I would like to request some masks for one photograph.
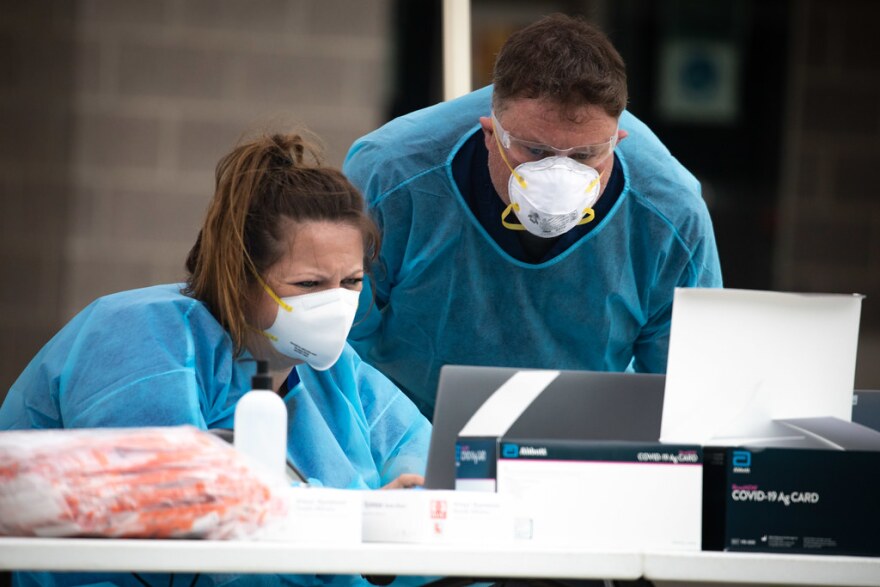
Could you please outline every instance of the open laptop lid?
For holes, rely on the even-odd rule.
[[[508,436],[520,438],[655,441],[659,438],[665,380],[664,375],[578,371],[560,371],[506,432]],[[425,486],[431,489],[453,489],[455,485],[455,445],[459,433],[473,415],[500,387],[521,370],[512,368],[447,365],[441,369],[433,421],[433,428],[428,457]]]

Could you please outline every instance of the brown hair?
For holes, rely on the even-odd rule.
[[[186,268],[189,274],[184,293],[204,302],[218,321],[230,333],[237,355],[243,349],[248,326],[246,320],[246,298],[259,277],[279,260],[287,249],[288,235],[282,232],[283,220],[344,222],[361,230],[364,243],[364,266],[366,271],[378,255],[381,239],[375,223],[366,215],[364,201],[360,193],[339,170],[322,165],[320,149],[297,134],[273,134],[242,143],[220,160],[216,169],[215,193],[197,240],[186,259]]]
[[[574,110],[585,105],[599,106],[612,117],[618,117],[626,107],[627,97],[626,73],[624,61],[604,33],[581,17],[553,14],[511,35],[498,54],[493,71],[493,106],[497,112],[502,112],[507,100],[523,98],[549,100],[559,105],[563,111],[573,115]]]

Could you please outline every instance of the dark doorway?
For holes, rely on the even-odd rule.
[[[630,95],[630,110],[650,126],[676,157],[703,183],[704,195],[712,213],[726,287],[765,289],[772,288],[772,264],[777,215],[789,36],[789,0],[732,0],[720,3],[689,0],[654,2],[647,0],[617,0],[609,3],[606,29],[627,63]]]

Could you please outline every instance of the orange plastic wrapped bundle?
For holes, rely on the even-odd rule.
[[[233,447],[213,435],[188,426],[160,428],[94,429],[0,432],[0,534],[23,536],[104,536],[109,537],[229,539],[255,537],[268,526],[286,516],[285,486],[275,486],[255,471]]]

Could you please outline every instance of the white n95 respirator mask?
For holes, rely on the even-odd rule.
[[[569,157],[552,156],[537,161],[523,163],[512,170],[508,185],[510,203],[502,215],[502,224],[510,230],[525,230],[539,237],[548,238],[560,236],[580,224],[586,224],[594,219],[595,213],[592,207],[600,196],[600,173],[593,168],[575,161]],[[509,223],[506,219],[512,210],[522,224]]]
[[[268,287],[264,286],[279,306],[276,317],[271,327],[263,332],[278,352],[291,358],[303,360],[317,370],[328,370],[340,357],[353,322],[358,305],[359,292],[341,288],[331,289],[313,293],[282,298],[275,296]]]

